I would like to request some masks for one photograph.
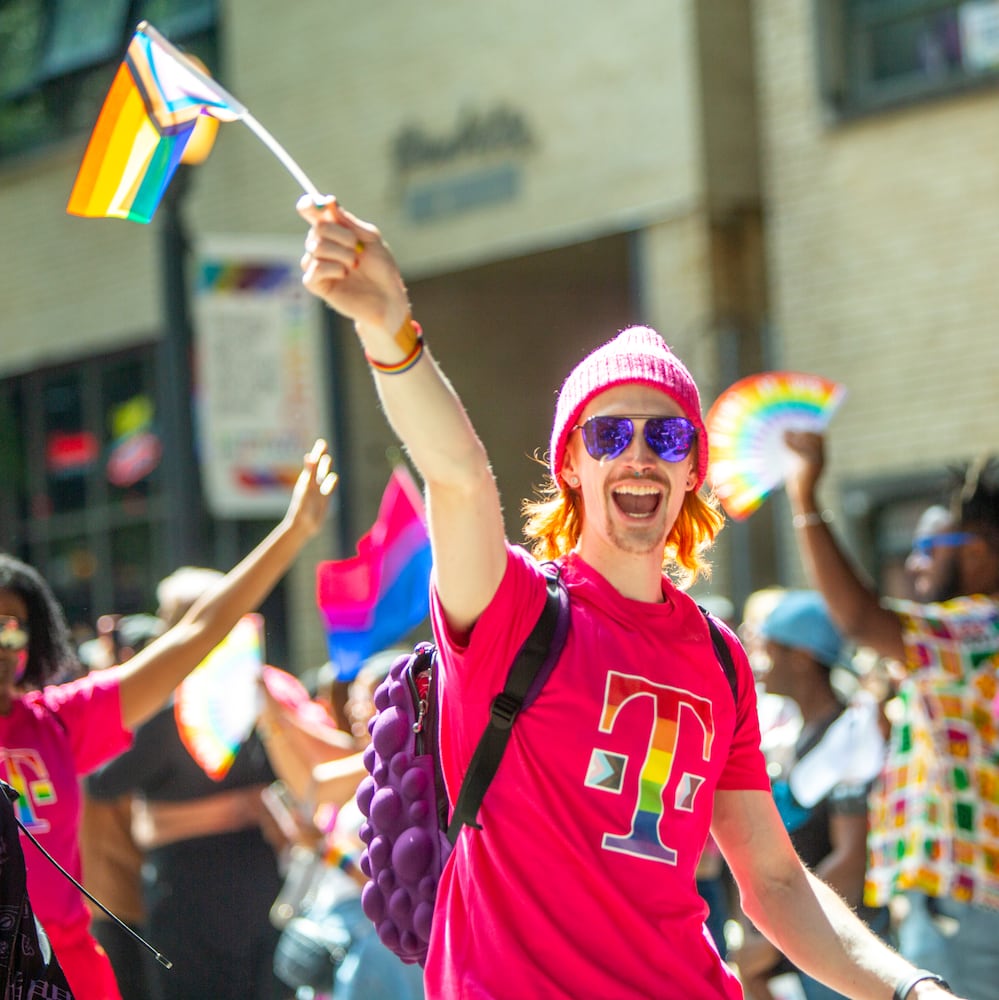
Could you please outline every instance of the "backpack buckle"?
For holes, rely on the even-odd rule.
[[[493,701],[491,707],[491,723],[499,729],[510,729],[517,714],[522,706],[522,701],[504,692],[500,692]]]

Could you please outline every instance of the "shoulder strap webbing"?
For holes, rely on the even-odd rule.
[[[718,661],[723,668],[734,698],[737,708],[739,699],[738,682],[738,677],[731,651],[727,641],[710,614],[704,608],[700,608],[707,622],[712,641]]]
[[[480,829],[476,818],[486,791],[497,771],[509,740],[514,719],[537,695],[555,664],[563,646],[568,625],[568,597],[557,573],[546,573],[548,578],[546,600],[539,619],[519,651],[511,667],[503,690],[492,702],[490,720],[478,744],[464,777],[447,832],[448,841],[455,844],[464,824]]]

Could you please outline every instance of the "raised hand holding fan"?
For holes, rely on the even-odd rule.
[[[752,375],[738,381],[722,393],[710,408],[705,421],[710,443],[709,482],[727,514],[740,521],[758,509],[769,494],[783,483],[789,470],[793,455],[784,443],[784,433],[789,430],[823,432],[846,394],[846,386],[817,375],[785,371],[773,371]]]

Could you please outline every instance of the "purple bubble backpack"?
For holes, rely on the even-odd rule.
[[[438,735],[437,648],[421,642],[410,655],[398,657],[374,695],[376,714],[369,725],[372,739],[363,760],[370,775],[358,786],[357,803],[366,820],[359,831],[364,847],[359,866],[370,881],[362,891],[362,907],[382,942],[406,963],[425,963],[439,877],[464,824],[480,830],[476,817],[486,791],[499,766],[517,713],[528,707],[540,691],[557,660],[565,640],[569,620],[568,599],[555,567],[547,565],[547,599],[538,621],[516,656],[503,690],[492,702],[490,721],[471,760],[451,817],[439,759]]]

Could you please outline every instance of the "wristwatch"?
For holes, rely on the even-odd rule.
[[[931,981],[950,991],[950,985],[940,976],[927,970],[918,970],[910,976],[900,982],[896,987],[893,994],[893,1000],[906,1000],[916,984],[923,981]]]

